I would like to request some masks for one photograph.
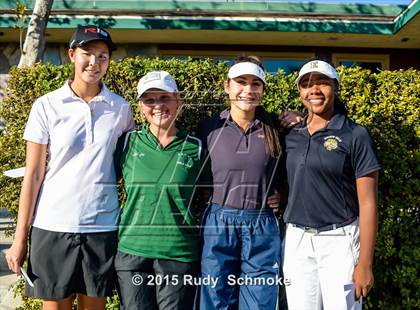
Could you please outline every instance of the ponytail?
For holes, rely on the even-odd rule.
[[[280,142],[280,127],[279,127],[277,114],[268,112],[261,106],[256,107],[256,118],[260,120],[262,124],[262,127],[264,135],[265,148],[268,154],[275,158],[279,158],[282,154],[282,150]]]
[[[336,113],[338,112],[345,115],[346,117],[348,114],[348,110],[344,103],[344,102],[339,99],[337,94],[335,94],[334,101],[334,112]]]

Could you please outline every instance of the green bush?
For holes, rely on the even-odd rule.
[[[365,304],[367,309],[420,309],[420,284],[419,267],[420,257],[419,236],[420,184],[419,180],[420,170],[420,151],[419,147],[420,129],[420,72],[415,70],[397,71],[383,71],[376,74],[357,68],[339,68],[341,79],[340,96],[347,106],[353,119],[368,128],[378,148],[378,155],[383,168],[381,172],[379,188],[379,229],[374,268],[375,286]],[[134,58],[111,63],[105,82],[110,89],[123,96],[132,104],[136,122],[141,123],[135,99],[136,85],[139,78],[150,70],[167,70],[176,78],[184,92],[184,110],[179,121],[181,126],[185,127],[194,133],[197,122],[205,116],[216,113],[224,108],[225,99],[221,85],[228,69],[222,64],[215,65],[209,60],[196,61],[191,59],[184,61]],[[71,71],[69,66],[39,65],[29,69],[12,69],[5,98],[0,109],[0,114],[5,118],[6,132],[0,136],[0,171],[24,166],[25,142],[21,139],[31,105],[36,98],[61,86],[68,77]],[[281,72],[276,76],[269,76],[263,103],[270,111],[294,110],[302,110],[294,84],[296,73],[285,77]],[[18,204],[18,198],[21,180],[9,179],[0,175],[0,207],[7,207],[16,218]],[[32,299],[25,299],[24,309],[39,309],[39,305]],[[117,309],[118,300],[109,298],[108,309]]]

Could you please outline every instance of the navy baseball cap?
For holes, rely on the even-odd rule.
[[[112,41],[111,37],[108,32],[101,28],[93,25],[86,26],[82,26],[77,28],[72,37],[70,41],[69,47],[71,48],[80,47],[89,42],[99,40],[105,42],[108,46],[110,52],[115,51],[116,47]]]

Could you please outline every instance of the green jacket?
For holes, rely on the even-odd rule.
[[[120,166],[125,185],[126,201],[121,216],[119,227],[119,240],[118,249],[126,253],[151,258],[167,259],[185,262],[195,261],[199,259],[199,232],[197,220],[197,209],[192,203],[203,160],[201,140],[188,135],[184,130],[179,130],[173,141],[166,148],[161,147],[156,137],[144,126],[141,130],[128,133],[125,139],[122,153],[120,158],[116,157],[116,166]]]

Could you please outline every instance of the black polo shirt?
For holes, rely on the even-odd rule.
[[[338,113],[332,117],[326,128],[316,131],[311,137],[306,126],[306,120],[289,131],[286,136],[286,164],[289,189],[288,205],[284,214],[284,222],[292,223],[315,228],[341,223],[359,214],[359,210],[356,187],[356,179],[380,169],[373,143],[367,130],[342,114]]]
[[[278,167],[277,160],[269,155],[266,151],[264,141],[264,135],[261,122],[257,119],[253,122],[245,133],[231,120],[229,110],[225,110],[220,115],[206,119],[199,125],[199,136],[203,142],[203,146],[207,148],[210,160],[213,182],[213,193],[212,202],[223,206],[244,209],[257,209],[265,207],[266,198],[271,194],[273,186],[277,186],[277,179],[275,173]],[[269,181],[273,178],[273,182]]]

